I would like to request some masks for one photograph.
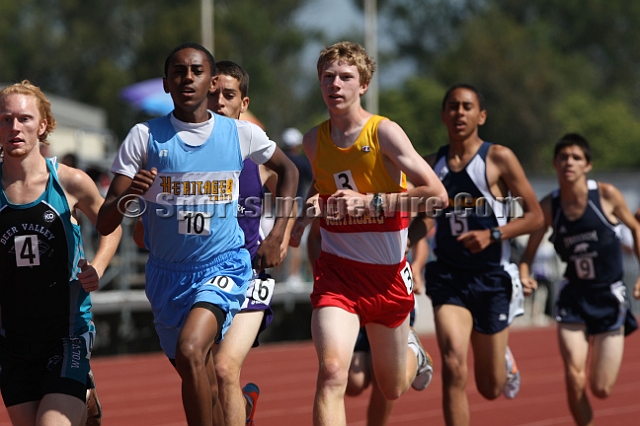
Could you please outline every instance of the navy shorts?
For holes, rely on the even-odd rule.
[[[521,286],[515,265],[511,264],[507,268],[484,271],[466,270],[455,268],[442,262],[437,261],[426,264],[425,272],[426,294],[430,297],[434,308],[446,304],[461,306],[472,313],[474,330],[484,334],[495,334],[506,328],[516,316],[523,314],[522,305],[523,299]]]
[[[0,336],[0,388],[4,402],[7,407],[31,401],[38,401],[48,394],[57,393],[70,395],[85,401],[88,382],[87,377],[90,367],[90,347],[95,335],[93,330],[79,336],[72,336],[57,340],[40,342],[22,342],[12,341]]]
[[[554,312],[556,320],[560,323],[576,323],[585,325],[587,334],[592,335],[616,330],[623,326],[625,336],[636,330],[639,326],[631,310],[631,304],[624,283],[620,281],[612,284],[595,287],[589,287],[572,284],[565,280],[560,283]]]

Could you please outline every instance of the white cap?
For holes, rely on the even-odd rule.
[[[282,139],[284,146],[290,148],[295,147],[301,145],[303,137],[302,133],[297,129],[292,127],[284,130],[282,135]]]

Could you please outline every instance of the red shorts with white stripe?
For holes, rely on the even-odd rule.
[[[360,325],[371,323],[380,324],[390,328],[399,327],[414,307],[413,284],[411,269],[409,263],[404,260],[400,264],[388,265],[372,264],[353,261],[323,252],[322,251],[314,267],[314,284],[311,300],[313,309],[324,307],[337,307],[360,316]]]

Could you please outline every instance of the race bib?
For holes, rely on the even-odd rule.
[[[210,236],[211,222],[210,224],[211,217],[211,213],[192,211],[178,211],[178,233],[186,235]]]
[[[275,280],[271,278],[267,279],[258,279],[254,280],[252,287],[252,292],[250,296],[255,301],[262,304],[269,306],[271,302],[274,292],[275,284]]]
[[[208,282],[206,284],[215,286],[219,288],[223,291],[229,293],[231,292],[235,284],[235,282],[230,277],[226,276],[216,276]]]
[[[38,240],[38,235],[21,235],[14,238],[16,262],[17,267],[26,267],[39,266],[40,262]]]

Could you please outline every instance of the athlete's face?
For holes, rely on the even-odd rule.
[[[40,116],[35,97],[21,94],[10,94],[0,101],[0,142],[6,156],[17,158],[24,157],[35,149],[39,149],[39,141],[38,137],[45,132],[47,123]]]
[[[359,105],[360,97],[364,95],[368,87],[368,84],[361,85],[359,71],[355,65],[348,65],[347,63],[337,60],[327,64],[320,75],[321,88],[324,100],[327,106],[331,110],[345,110],[354,105]]]
[[[486,111],[480,109],[479,101],[475,93],[471,90],[464,88],[457,88],[450,93],[445,102],[443,111],[441,111],[441,117],[442,121],[447,127],[450,140],[464,140],[472,136],[477,133],[478,127],[484,124],[486,120]]]
[[[217,76],[215,84],[215,90],[209,94],[208,101],[208,108],[218,114],[228,117],[238,119],[241,113],[247,110],[249,103],[249,98],[241,96],[240,83],[236,78],[226,75],[221,74]]]
[[[592,168],[592,164],[588,162],[582,149],[582,148],[576,145],[572,145],[564,147],[560,150],[554,159],[553,163],[559,179],[569,182],[575,181],[585,176]]]
[[[203,51],[191,48],[185,48],[175,53],[168,66],[167,75],[163,80],[163,84],[165,92],[170,94],[173,100],[177,113],[181,110],[188,112],[193,112],[202,105],[206,105],[206,101],[208,93],[213,90],[213,79],[211,75],[211,66]]]

